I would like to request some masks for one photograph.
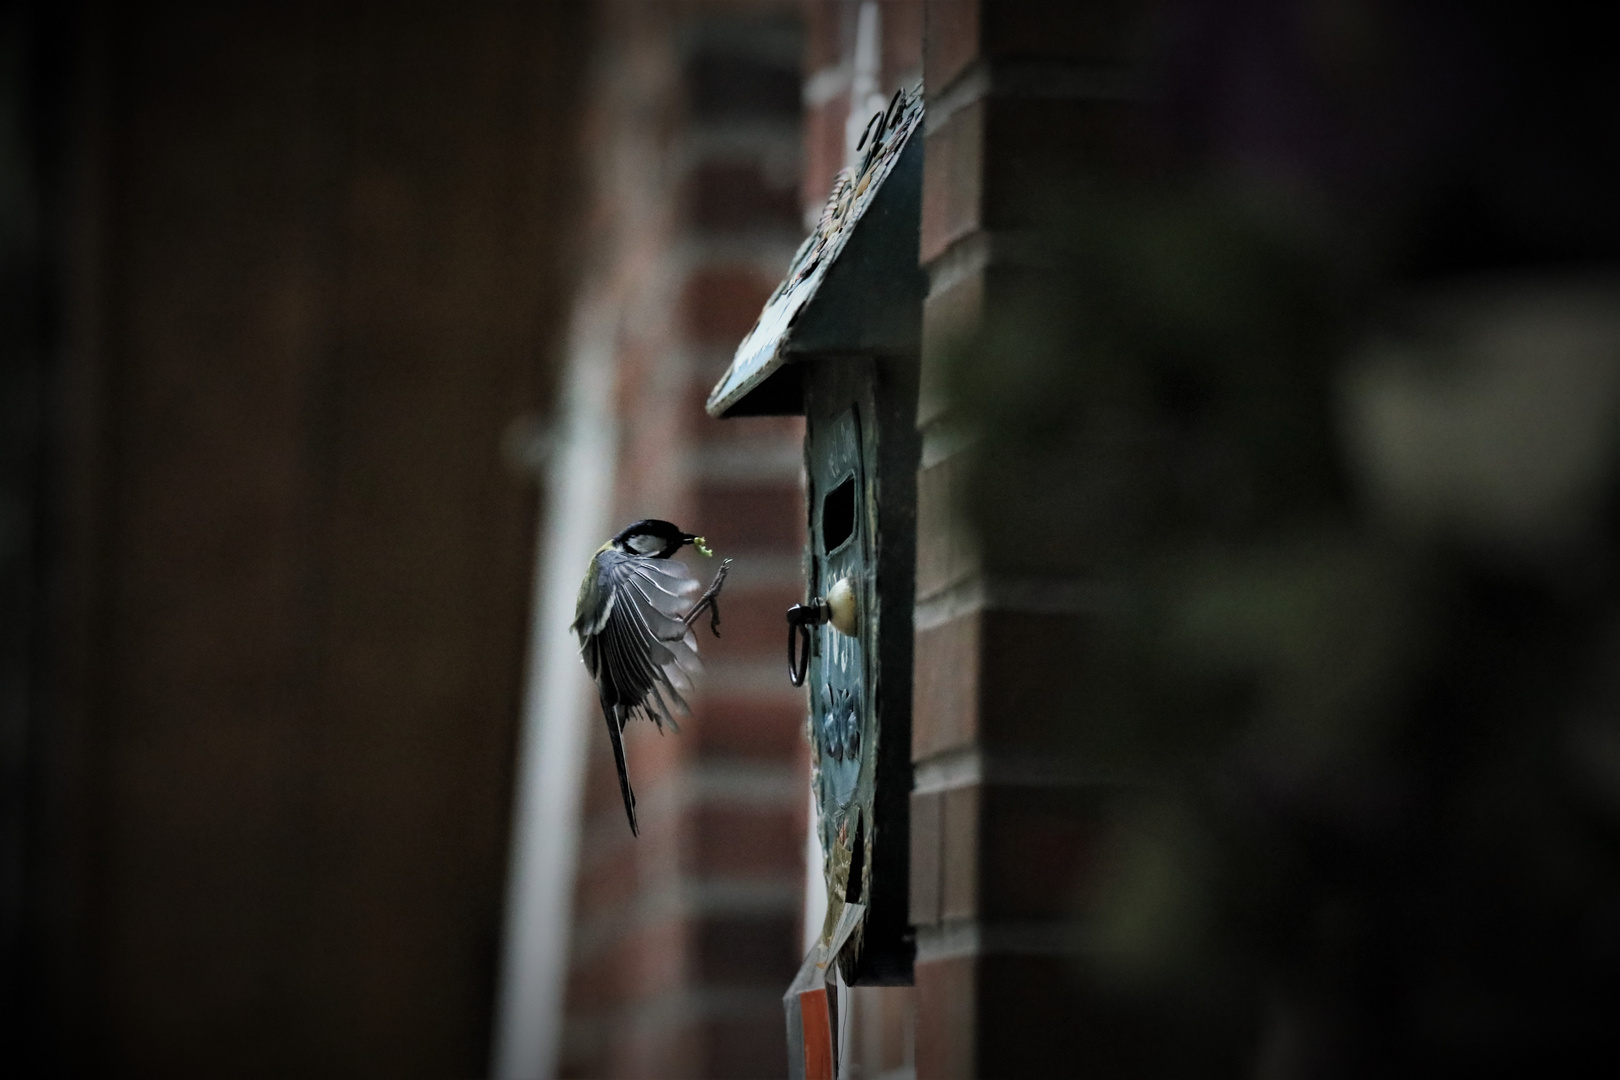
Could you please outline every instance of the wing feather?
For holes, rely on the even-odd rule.
[[[699,585],[682,564],[626,554],[610,549],[598,553],[593,564],[598,584],[594,591],[607,597],[594,608],[584,604],[575,628],[581,635],[587,665],[597,676],[607,703],[626,706],[630,714],[640,713],[656,723],[674,722],[671,707],[683,713],[689,710],[681,691],[691,691],[693,674],[699,669],[694,638],[680,617],[688,597]],[[600,626],[593,635],[582,633],[594,625]]]
[[[579,595],[573,629],[580,639],[583,661],[596,682],[613,741],[625,807],[635,830],[635,799],[629,783],[620,733],[630,718],[638,714],[662,728],[665,723],[678,730],[673,713],[689,714],[689,706],[683,695],[693,690],[693,676],[701,670],[695,636],[684,621],[693,595],[700,587],[699,581],[678,561],[626,554],[607,545],[595,554]]]

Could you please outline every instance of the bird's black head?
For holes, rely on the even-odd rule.
[[[613,538],[612,543],[615,548],[632,554],[657,558],[668,558],[685,545],[699,539],[694,534],[684,533],[670,522],[656,519],[645,519],[633,523],[625,528]]]

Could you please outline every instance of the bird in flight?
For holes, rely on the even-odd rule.
[[[697,578],[672,556],[689,543],[706,556],[712,555],[703,537],[684,532],[668,521],[644,519],[627,526],[594,553],[580,588],[572,628],[580,642],[583,661],[595,681],[613,749],[620,787],[632,833],[639,836],[634,794],[629,781],[622,732],[630,718],[640,715],[662,729],[666,722],[678,731],[670,706],[685,716],[689,710],[682,693],[692,690],[692,678],[700,668],[692,626],[705,609],[710,612],[710,631],[719,637],[718,597],[732,560],[724,560],[708,589],[688,607],[688,597],[700,587]]]

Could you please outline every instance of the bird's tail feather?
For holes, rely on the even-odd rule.
[[[626,756],[623,743],[621,711],[623,706],[609,705],[605,700],[602,705],[614,754],[619,783],[630,827],[633,835],[640,836],[635,809],[635,797],[629,781]]]

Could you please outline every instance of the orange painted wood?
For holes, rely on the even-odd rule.
[[[824,988],[800,992],[799,999],[804,1039],[804,1080],[836,1080],[827,994]]]

